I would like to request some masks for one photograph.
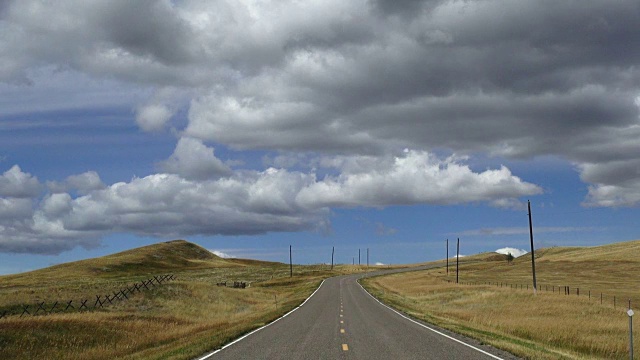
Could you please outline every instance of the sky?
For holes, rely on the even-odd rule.
[[[191,241],[221,255],[287,262],[291,244],[294,264],[328,263],[334,246],[338,263],[364,262],[369,248],[371,264],[413,263],[445,258],[447,238],[453,255],[458,237],[462,255],[505,249],[529,251],[527,200],[531,201],[535,247],[588,246],[640,239],[640,3],[636,0],[528,1],[524,0],[370,1],[186,1],[0,0],[0,275],[21,272],[179,238]]]

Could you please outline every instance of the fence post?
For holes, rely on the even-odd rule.
[[[42,303],[38,304],[38,308],[34,314],[34,316],[41,310],[43,310],[43,312],[47,313],[47,310],[42,306],[44,306],[44,302],[40,302]]]
[[[58,302],[57,300],[49,311],[49,313],[50,315],[57,306]]]
[[[629,317],[629,347],[630,359],[633,360],[633,331],[632,318],[634,314],[633,310],[630,307],[627,313]]]

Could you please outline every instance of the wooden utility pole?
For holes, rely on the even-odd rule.
[[[359,248],[358,251],[358,255],[359,261],[359,265],[361,265],[361,252]]]
[[[535,265],[535,261],[534,246],[533,237],[532,222],[531,207],[529,199],[528,202],[528,216],[529,222],[530,238],[531,256],[532,268],[533,280],[533,284],[534,294],[538,293],[537,292],[536,272]]]
[[[457,240],[457,247],[456,264],[456,284],[458,283],[459,277],[459,237]]]
[[[446,273],[448,277],[449,271],[449,253],[448,242],[448,238],[446,241]]]
[[[369,267],[369,248],[367,248],[367,267]]]
[[[290,277],[292,277],[292,247],[290,244]]]
[[[332,247],[332,251],[331,264],[331,270],[333,270],[334,264],[334,255],[335,247]]]

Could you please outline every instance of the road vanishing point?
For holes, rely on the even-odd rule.
[[[199,358],[197,360],[244,359],[399,359],[450,359],[454,360],[481,359],[519,359],[513,355],[478,342],[474,340],[436,328],[432,325],[410,318],[384,305],[370,295],[356,280],[363,277],[403,271],[398,269],[371,273],[342,276],[326,279],[314,293],[300,307],[281,318],[226,345],[220,349]]]

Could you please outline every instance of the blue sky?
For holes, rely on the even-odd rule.
[[[327,263],[334,245],[338,262],[349,263],[370,248],[370,263],[411,263],[444,258],[446,239],[460,238],[462,255],[507,248],[529,250],[526,200],[531,200],[537,247],[591,245],[639,239],[640,191],[640,50],[640,5],[634,1],[543,4],[527,1],[418,1],[282,2],[61,1],[53,3],[27,0],[2,2],[0,14],[0,46],[0,273],[8,274],[101,255],[181,237],[230,256],[287,262],[289,245],[293,245],[295,263]]]

